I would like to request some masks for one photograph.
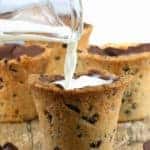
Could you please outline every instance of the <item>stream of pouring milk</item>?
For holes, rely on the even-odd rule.
[[[72,80],[76,67],[77,61],[77,52],[78,40],[73,40],[69,42],[68,45],[66,56],[65,60],[64,69],[65,80],[65,84],[64,88],[66,89],[70,89],[71,80]]]

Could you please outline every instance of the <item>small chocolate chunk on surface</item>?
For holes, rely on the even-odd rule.
[[[19,150],[16,146],[11,143],[7,142],[9,143],[3,144],[5,145],[1,148],[4,150]]]
[[[72,104],[68,104],[64,102],[65,106],[66,106],[71,110],[77,113],[80,113],[80,109],[76,106]]]
[[[45,109],[44,113],[46,116],[49,122],[50,124],[52,120],[52,115],[46,110]]]
[[[99,114],[95,113],[94,115],[90,116],[82,116],[82,119],[86,121],[91,124],[95,124],[98,120],[99,118]]]
[[[128,110],[126,110],[123,112],[127,115],[130,115],[131,113],[131,111],[127,109]]]
[[[60,56],[56,56],[55,59],[56,60],[60,60],[61,57]]]
[[[3,78],[0,77],[0,88],[1,90],[4,86]]]
[[[67,44],[62,44],[63,49],[64,48],[67,48]]]
[[[99,141],[95,141],[91,143],[90,144],[90,148],[99,148],[102,142],[101,140],[97,140]]]
[[[48,83],[60,80],[63,80],[65,78],[63,76],[59,75],[50,76],[46,75],[40,75],[39,80],[43,82]]]
[[[53,149],[56,150],[62,150],[57,146]]]

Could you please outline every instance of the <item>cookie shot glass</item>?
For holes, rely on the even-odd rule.
[[[122,104],[120,112],[119,120],[120,122],[135,121],[140,120],[146,118],[150,116],[150,108],[149,110],[150,102],[150,44],[148,43],[133,43],[129,43],[127,44],[109,44],[105,46],[97,47],[99,46],[90,46],[87,51],[89,53],[81,55],[84,60],[82,64],[79,69],[84,69],[85,66],[91,67],[93,66],[98,68],[102,68],[106,70],[119,76],[133,75],[133,80],[129,85],[125,91],[122,100]]]
[[[37,111],[39,115],[40,128],[43,134],[43,150],[108,150],[112,150],[113,142],[117,126],[118,117],[121,103],[121,99],[126,86],[129,82],[129,78],[119,78],[113,75],[107,74],[94,70],[89,70],[89,71],[82,73],[75,74],[71,82],[71,86],[69,90],[64,90],[64,77],[59,75],[48,76],[46,75],[32,75],[29,77],[29,81],[33,97],[36,105]]]

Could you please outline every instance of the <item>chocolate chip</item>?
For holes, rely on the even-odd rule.
[[[130,69],[128,65],[127,65],[123,67],[123,71],[126,73],[129,73]]]
[[[81,52],[83,51],[78,49],[77,52],[79,53],[83,53]]]
[[[7,64],[8,63],[8,59],[4,59],[4,63]]]
[[[84,23],[84,28],[88,28],[90,25],[86,23]]]
[[[144,143],[143,146],[143,150],[150,150],[150,141],[148,141]]]
[[[3,82],[3,80],[0,76],[0,82]]]
[[[13,65],[10,65],[9,68],[9,70],[13,72],[17,72],[16,67],[15,69]]]
[[[126,100],[124,96],[122,99],[122,103],[125,103]]]
[[[60,60],[60,56],[56,56],[55,59],[56,60]]]
[[[2,102],[1,101],[0,106],[4,106],[4,103]]]
[[[99,148],[102,142],[101,140],[97,140],[99,141],[95,141],[91,143],[90,144],[90,148]]]
[[[62,150],[57,146],[53,149],[56,150]]]
[[[67,44],[62,44],[63,49],[64,48],[67,48]]]
[[[113,132],[116,132],[116,129],[113,129]]]
[[[98,121],[99,115],[97,113],[91,116],[82,116],[82,119],[92,124],[94,124]]]
[[[2,89],[4,87],[3,82],[3,78],[0,77],[0,89]]]
[[[78,133],[77,136],[77,137],[81,138],[83,136],[82,133]]]
[[[19,111],[17,108],[15,111],[16,116],[17,114],[18,116]]]
[[[39,80],[43,82],[47,82],[48,83],[60,80],[63,80],[65,78],[63,76],[59,75],[50,76],[46,75],[40,75]]]
[[[20,85],[21,84],[25,83],[23,81],[19,81]]]
[[[80,129],[80,125],[77,125],[76,128],[77,130]]]
[[[18,150],[18,148],[14,145],[13,144],[8,142],[9,143],[7,143],[3,146],[3,150]]]
[[[80,109],[76,106],[72,104],[68,104],[65,102],[63,103],[71,110],[77,113],[80,113]]]
[[[130,110],[126,110],[123,112],[127,115],[131,114],[131,111]]]
[[[82,132],[81,129],[80,125],[79,124],[76,126],[77,136],[78,137],[80,138],[84,135],[80,132]]]
[[[61,89],[65,89],[64,88],[63,86],[59,84],[55,84],[55,86]]]
[[[19,57],[16,59],[19,63],[21,60],[21,58]]]
[[[0,150],[3,150],[1,144],[0,146]]]
[[[88,109],[88,111],[92,111],[93,107],[91,104]]]
[[[132,106],[133,109],[136,109],[137,107],[137,103],[133,103]]]
[[[139,78],[143,78],[143,75],[141,74],[140,73]]]
[[[111,142],[113,138],[113,136],[111,134],[109,141]]]
[[[127,91],[125,94],[125,97],[131,97],[132,96],[132,92],[131,91]]]
[[[14,94],[13,93],[13,97],[16,97],[18,95]]]
[[[45,109],[44,113],[47,118],[49,122],[50,124],[52,120],[52,115],[46,110]]]

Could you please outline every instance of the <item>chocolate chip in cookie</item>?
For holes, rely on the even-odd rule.
[[[13,144],[8,142],[9,143],[4,144],[4,147],[3,145],[2,150],[18,150],[18,148],[14,145]]]

